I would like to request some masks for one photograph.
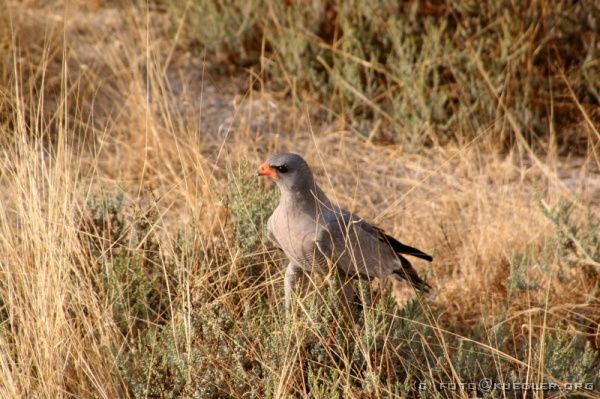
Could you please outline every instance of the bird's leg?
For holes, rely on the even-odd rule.
[[[339,281],[341,286],[340,293],[341,307],[346,317],[349,321],[354,322],[353,311],[353,307],[356,302],[356,292],[354,288],[354,280],[347,278],[342,278],[341,275]]]
[[[290,314],[291,312],[292,297],[294,289],[302,275],[303,271],[298,265],[293,262],[290,262],[287,267],[285,271],[284,283],[284,287],[285,307],[286,313]]]
[[[348,344],[351,336],[350,332],[354,327],[356,322],[353,311],[356,305],[356,301],[357,297],[354,286],[354,281],[350,278],[342,273],[336,273],[336,284],[339,309],[338,317],[334,318],[327,341],[327,345],[331,346],[335,340],[338,331],[342,331],[343,342]]]

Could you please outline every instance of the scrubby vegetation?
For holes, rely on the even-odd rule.
[[[358,134],[411,143],[416,147],[454,140],[468,140],[485,127],[504,145],[513,145],[517,139],[526,138],[529,143],[546,143],[552,138],[570,147],[587,138],[576,128],[585,120],[578,107],[583,107],[597,122],[600,97],[597,83],[600,79],[598,32],[600,28],[600,7],[596,2],[494,1],[477,2],[399,1],[362,1],[262,2],[198,0],[191,3],[187,16],[192,37],[200,43],[198,49],[223,66],[240,66],[252,68],[271,85],[289,92],[294,100],[301,102],[309,92],[323,104],[322,119],[337,120],[341,114]],[[553,138],[548,135],[549,124],[558,130]],[[507,133],[505,118],[512,125]]]
[[[116,3],[8,2],[0,20],[0,248],[0,396],[7,397],[261,398],[266,397],[370,398],[375,397],[600,397],[600,253],[599,12],[596,2],[334,2],[228,2],[201,0],[184,2]],[[355,313],[356,324],[340,324],[335,285],[325,282],[296,301],[294,315],[283,313],[282,256],[264,239],[264,223],[279,199],[275,189],[252,175],[268,153],[284,149],[304,153],[329,196],[411,244],[434,253],[433,264],[414,263],[434,289],[424,296],[394,282],[359,283],[363,308]]]

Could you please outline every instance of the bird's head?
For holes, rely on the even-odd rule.
[[[267,176],[272,178],[281,190],[291,190],[296,191],[311,188],[313,181],[313,177],[309,167],[305,160],[300,155],[293,153],[280,153],[270,156],[267,161],[260,166],[257,172],[257,176]]]

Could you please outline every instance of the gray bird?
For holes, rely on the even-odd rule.
[[[328,274],[332,265],[341,279],[349,283],[343,285],[343,295],[348,302],[354,294],[351,280],[356,279],[391,278],[406,280],[416,289],[427,291],[430,287],[419,276],[411,264],[403,255],[410,255],[432,262],[431,256],[417,249],[404,244],[387,234],[381,229],[368,223],[358,216],[332,203],[316,183],[308,165],[302,157],[293,153],[282,153],[271,156],[258,170],[257,175],[271,177],[282,193],[279,204],[269,219],[267,225],[268,239],[285,253],[289,261],[285,273],[284,286],[286,311],[290,310],[293,291],[303,273],[316,272],[322,275]]]

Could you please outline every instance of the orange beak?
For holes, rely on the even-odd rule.
[[[270,177],[274,179],[278,179],[279,178],[277,173],[275,169],[269,166],[270,165],[266,162],[259,167],[257,174],[259,176],[266,176]]]

